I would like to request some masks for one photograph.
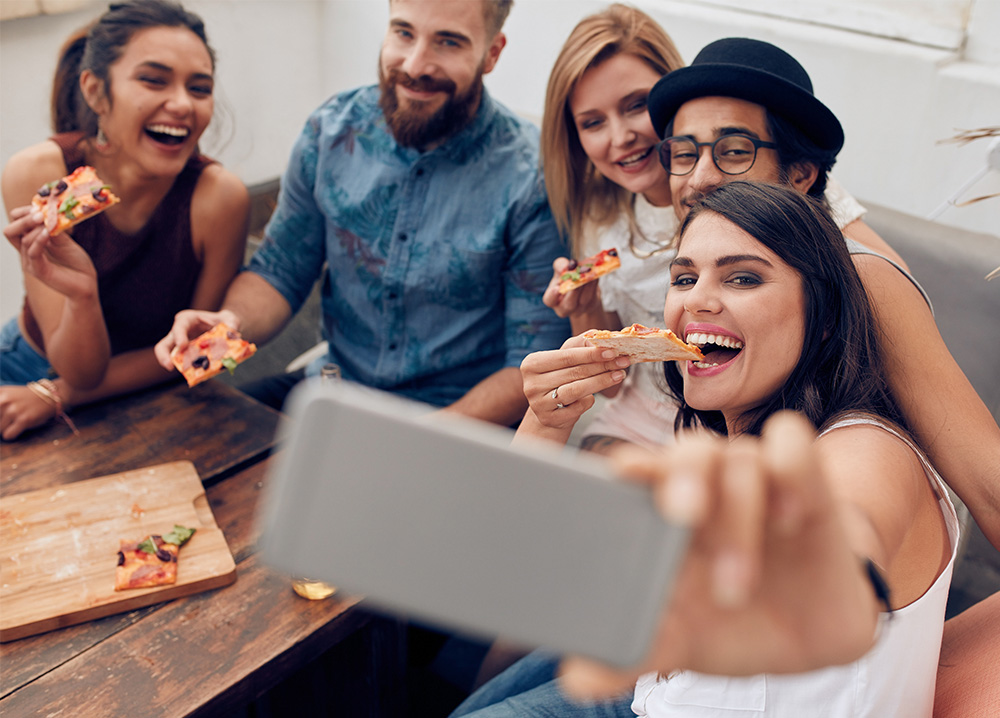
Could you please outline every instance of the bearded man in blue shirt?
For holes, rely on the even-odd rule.
[[[513,0],[390,0],[390,18],[379,61],[379,84],[335,95],[310,116],[293,150],[264,240],[247,268],[230,286],[220,312],[185,311],[178,314],[170,334],[157,345],[157,356],[168,369],[170,351],[221,320],[241,331],[245,338],[262,344],[278,333],[305,302],[316,280],[322,276],[322,332],[330,353],[314,365],[335,361],[346,379],[502,425],[515,424],[527,409],[518,366],[529,352],[559,347],[570,328],[543,305],[541,297],[550,278],[553,259],[566,254],[549,211],[539,171],[537,129],[492,99],[483,86],[482,75],[492,71],[507,41],[501,30]]]

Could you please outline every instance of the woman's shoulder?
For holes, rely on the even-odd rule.
[[[42,184],[62,177],[68,172],[62,151],[56,143],[49,139],[18,151],[10,157],[3,170],[2,180],[4,203],[8,209],[28,204],[36,191]]]
[[[217,163],[211,163],[204,167],[198,179],[191,201],[192,231],[196,245],[203,242],[207,244],[210,237],[227,236],[237,239],[244,238],[250,210],[249,192],[243,182],[233,173],[227,170]]]
[[[822,431],[817,439],[817,449],[833,463],[844,466],[849,465],[861,470],[863,475],[890,475],[901,476],[907,473],[904,468],[909,469],[913,476],[923,476],[921,460],[916,446],[904,431],[888,420],[866,413],[844,415],[832,422]]]
[[[222,201],[229,207],[242,203],[249,204],[249,194],[245,185],[239,177],[216,162],[211,162],[202,169],[195,188],[193,200],[197,202],[206,201]]]

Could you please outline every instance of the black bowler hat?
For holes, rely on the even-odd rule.
[[[662,139],[666,127],[682,104],[692,99],[708,96],[734,97],[763,105],[768,111],[785,118],[822,149],[837,153],[843,145],[844,137],[842,127],[834,114],[814,96],[810,79],[804,68],[790,55],[772,44],[747,38],[727,38],[711,43],[701,50],[690,66],[674,70],[659,80],[653,88],[648,99],[649,112],[656,132]]]

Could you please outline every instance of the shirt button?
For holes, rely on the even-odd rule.
[[[422,169],[417,169],[415,173],[417,177],[419,177],[423,176],[424,172],[424,170]]]
[[[401,241],[406,241],[408,237],[406,233],[400,233],[397,238]]]
[[[390,300],[394,300],[398,298],[398,296],[396,292],[391,292],[387,295]]]
[[[391,351],[395,351],[397,347],[398,346],[394,343],[388,346],[388,349]]]

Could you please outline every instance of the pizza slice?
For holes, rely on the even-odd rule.
[[[175,525],[172,531],[164,536],[155,534],[147,536],[139,542],[122,539],[119,546],[115,585],[115,591],[175,584],[177,579],[179,550],[191,537],[197,529]]]
[[[621,355],[627,355],[637,362],[688,360],[698,361],[705,358],[698,346],[681,341],[670,329],[650,328],[640,324],[634,324],[620,331],[599,330],[591,329],[582,334],[596,346],[615,350]]]
[[[560,276],[559,293],[564,294],[571,290],[595,280],[604,275],[620,267],[620,260],[616,249],[612,248],[600,252],[588,258],[580,260],[571,260],[569,266]]]
[[[36,193],[32,199],[32,204],[43,216],[45,226],[50,235],[54,236],[71,227],[102,212],[120,201],[120,200],[98,176],[94,167],[83,165],[63,178],[44,184]]]
[[[173,364],[184,377],[190,387],[209,379],[228,369],[232,374],[237,365],[253,355],[257,348],[255,344],[245,341],[240,334],[223,323],[219,323],[211,329],[189,342],[183,350],[175,350],[172,355]]]

